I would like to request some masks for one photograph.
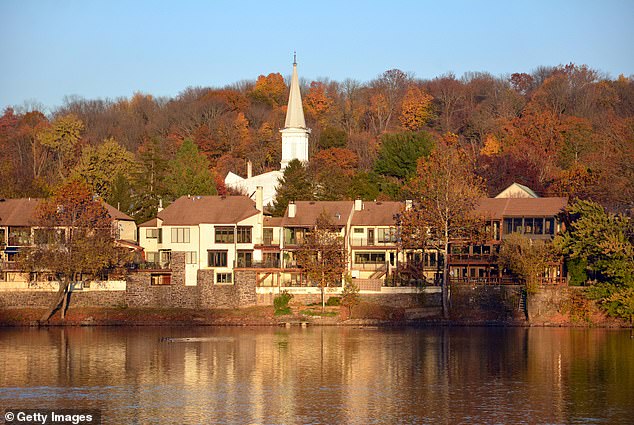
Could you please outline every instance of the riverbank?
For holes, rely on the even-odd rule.
[[[0,326],[10,327],[23,326],[230,326],[291,326],[304,324],[308,326],[390,326],[407,325],[430,326],[501,326],[524,327],[593,327],[624,328],[631,327],[626,323],[597,312],[590,317],[580,320],[569,315],[558,313],[546,316],[541,315],[528,321],[519,314],[514,314],[499,318],[474,311],[469,314],[462,312],[461,316],[454,315],[448,320],[442,319],[440,310],[432,308],[401,308],[387,307],[370,303],[363,303],[355,308],[350,319],[347,310],[340,307],[329,307],[322,313],[320,306],[293,306],[291,314],[275,316],[273,306],[259,306],[234,309],[208,309],[204,310],[188,309],[107,308],[87,307],[70,307],[64,321],[58,312],[49,322],[43,324],[38,321],[47,310],[42,308],[10,308],[0,310]]]

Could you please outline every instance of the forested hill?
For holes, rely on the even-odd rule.
[[[311,196],[320,199],[402,199],[407,196],[406,183],[415,175],[417,158],[427,155],[438,138],[452,132],[470,153],[474,168],[486,181],[491,196],[512,182],[526,184],[539,194],[595,199],[611,210],[632,211],[634,199],[634,79],[621,76],[612,80],[585,66],[570,65],[544,68],[499,78],[486,73],[469,73],[460,78],[448,74],[429,80],[418,80],[399,70],[389,70],[366,84],[354,80],[309,82],[302,87],[303,104],[308,127],[312,129],[307,181],[314,183]],[[189,88],[171,100],[138,93],[129,99],[107,100],[70,99],[48,117],[38,111],[17,111],[7,107],[0,119],[0,197],[43,197],[68,178],[84,178],[100,196],[141,221],[154,214],[159,197],[168,202],[183,194],[209,194],[226,192],[222,181],[229,170],[245,176],[247,159],[252,161],[254,174],[280,168],[281,138],[279,131],[284,125],[288,88],[282,74],[274,73],[221,89]]]

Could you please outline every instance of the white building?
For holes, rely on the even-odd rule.
[[[284,129],[280,130],[282,134],[282,156],[281,169],[253,176],[250,162],[248,163],[246,179],[232,172],[228,173],[225,179],[225,186],[244,191],[249,197],[254,198],[257,187],[263,187],[263,205],[271,205],[274,201],[279,180],[283,175],[283,171],[291,160],[297,159],[303,162],[308,162],[308,141],[310,129],[306,128],[299,85],[296,60],[293,66],[286,120]]]

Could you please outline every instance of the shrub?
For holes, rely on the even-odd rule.
[[[283,291],[281,294],[275,297],[273,302],[275,310],[275,315],[287,315],[291,313],[291,310],[288,304],[293,297],[293,295],[288,293],[287,291]]]
[[[341,303],[341,297],[337,297],[336,296],[332,297],[329,297],[326,303],[326,306],[339,306]]]

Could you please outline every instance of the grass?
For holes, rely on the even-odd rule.
[[[337,316],[338,313],[333,311],[323,311],[307,310],[304,310],[300,311],[300,314],[308,316],[314,316],[329,317],[333,317]]]

